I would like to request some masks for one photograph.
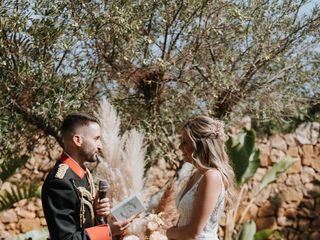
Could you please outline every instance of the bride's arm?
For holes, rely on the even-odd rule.
[[[167,235],[169,239],[186,239],[193,239],[202,232],[208,220],[216,205],[221,189],[222,185],[222,181],[221,176],[216,170],[208,170],[200,181],[198,189],[193,206],[191,218],[189,224],[184,226],[168,228]]]

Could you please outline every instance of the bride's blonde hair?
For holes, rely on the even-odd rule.
[[[195,150],[192,155],[194,161],[196,166],[203,169],[217,169],[221,174],[223,182],[225,189],[225,199],[226,207],[228,208],[232,206],[235,200],[235,175],[233,169],[230,164],[228,156],[225,149],[225,143],[227,139],[224,129],[224,124],[222,121],[218,120],[205,116],[197,116],[186,123],[183,128],[192,141]]]

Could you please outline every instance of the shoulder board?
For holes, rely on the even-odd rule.
[[[69,166],[66,164],[60,164],[55,175],[55,177],[59,179],[63,179],[65,175],[67,170],[68,170]]]

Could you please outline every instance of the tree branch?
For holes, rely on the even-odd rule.
[[[68,52],[67,48],[64,52],[64,53],[59,62],[59,63],[56,68],[55,71],[57,73],[59,69],[62,64],[63,61],[65,57]]]
[[[22,115],[23,118],[29,123],[35,126],[40,130],[42,130],[45,134],[53,136],[59,144],[61,146],[63,146],[62,139],[59,133],[58,128],[51,123],[50,123],[40,116],[33,113],[30,109],[26,108],[24,108],[17,103],[18,102],[13,101],[13,106],[16,112]]]

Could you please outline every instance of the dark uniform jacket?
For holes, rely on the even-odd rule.
[[[96,225],[94,220],[93,201],[95,194],[94,187],[91,175],[88,169],[83,169],[71,158],[64,154],[49,173],[42,188],[42,196],[41,194],[43,208],[49,231],[52,240],[74,240],[110,240],[112,239],[108,224]]]

